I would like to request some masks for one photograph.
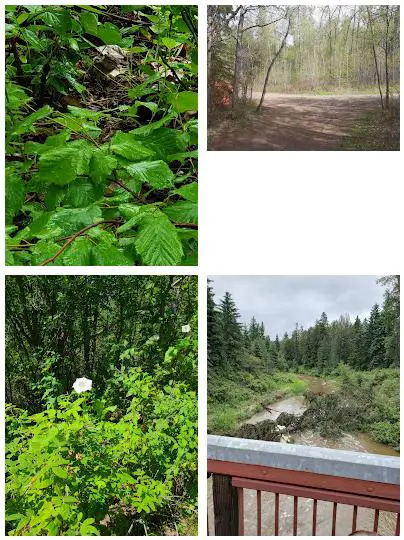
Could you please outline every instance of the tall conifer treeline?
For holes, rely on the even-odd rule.
[[[260,368],[268,370],[292,371],[302,369],[312,369],[325,374],[330,372],[340,363],[345,363],[357,370],[364,370],[399,366],[399,323],[400,301],[399,296],[400,284],[399,276],[386,276],[377,281],[386,287],[383,305],[375,304],[371,309],[369,317],[362,320],[357,316],[353,322],[346,314],[334,321],[329,321],[326,312],[322,313],[315,324],[306,329],[297,325],[290,334],[286,332],[281,338],[277,335],[272,339],[264,326],[253,317],[248,325],[241,324],[239,312],[230,292],[226,292],[219,304],[215,303],[212,281],[208,283],[207,323],[208,333],[208,363],[211,368],[229,369],[241,366],[249,370],[249,364],[257,365],[257,361],[251,358],[258,359]]]

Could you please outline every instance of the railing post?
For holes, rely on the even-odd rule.
[[[232,486],[231,477],[215,474],[213,474],[213,496],[215,516],[215,536],[239,536],[239,518],[238,493],[237,488]]]

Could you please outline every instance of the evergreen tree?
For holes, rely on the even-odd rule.
[[[218,311],[214,299],[213,287],[210,284],[212,280],[208,280],[207,295],[207,355],[208,363],[213,366],[217,366],[221,364],[222,360],[223,338],[221,331]]]
[[[238,320],[240,317],[237,307],[230,293],[226,291],[223,299],[221,300],[219,309],[220,311],[220,320],[221,334],[223,337],[222,351],[223,349],[223,359],[226,364],[235,364],[241,352],[243,340],[241,328],[241,325]]]
[[[369,319],[368,332],[369,354],[369,368],[381,367],[385,367],[385,334],[383,320],[380,313],[378,304],[375,304],[372,308]]]

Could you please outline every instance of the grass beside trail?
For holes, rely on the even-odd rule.
[[[373,110],[366,113],[358,118],[350,130],[350,134],[341,141],[340,150],[400,150],[400,129],[399,108],[395,109],[390,113],[383,115],[380,110]]]
[[[220,372],[211,373],[208,382],[208,432],[220,435],[231,435],[240,423],[263,409],[263,406],[292,395],[298,395],[303,394],[307,385],[294,374],[276,372],[272,373],[252,373],[240,370],[232,373]]]

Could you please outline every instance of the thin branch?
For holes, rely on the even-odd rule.
[[[275,23],[279,21],[284,19],[283,15],[282,17],[279,18],[273,21],[267,23],[261,24],[256,24],[243,29],[243,33],[244,32],[250,29],[258,27],[265,27]]]
[[[198,226],[197,224],[189,223],[176,223],[174,222],[175,227],[180,228],[187,228],[191,229],[198,230]]]
[[[92,228],[105,224],[111,225],[121,223],[117,220],[104,220],[87,226],[70,237],[62,247],[57,251],[55,255],[44,261],[37,266],[45,266],[55,261],[57,257],[59,257],[72,242],[76,239],[84,234]]]

